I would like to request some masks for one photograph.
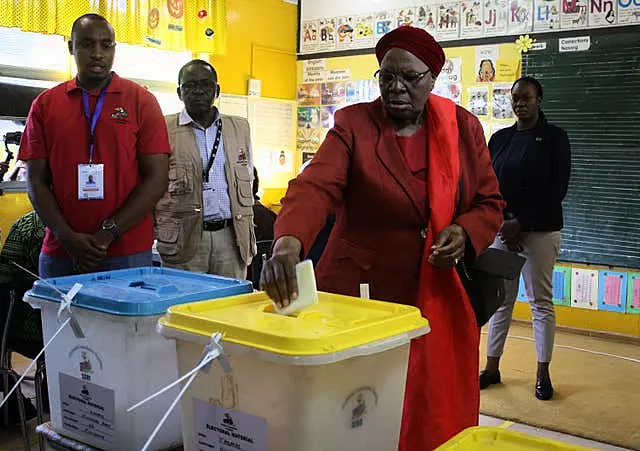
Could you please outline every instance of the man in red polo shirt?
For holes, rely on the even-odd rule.
[[[39,267],[41,277],[54,277],[72,274],[151,265],[153,238],[151,210],[167,188],[170,147],[163,114],[154,96],[144,88],[111,72],[115,51],[115,37],[113,28],[102,16],[87,14],[75,20],[68,49],[75,59],[78,70],[76,78],[46,91],[34,101],[28,118],[19,153],[19,159],[27,162],[28,174],[27,186],[32,205],[47,226]]]

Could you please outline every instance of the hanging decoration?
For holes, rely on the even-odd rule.
[[[520,53],[526,53],[533,48],[533,43],[537,41],[536,40],[532,38],[527,34],[528,35],[521,35],[515,42],[517,49]]]

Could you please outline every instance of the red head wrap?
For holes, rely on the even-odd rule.
[[[426,64],[431,71],[434,77],[437,77],[441,71],[445,61],[445,55],[443,49],[429,33],[422,29],[409,26],[402,26],[384,35],[376,46],[376,56],[379,63],[381,62],[387,52],[393,48],[400,48],[408,51]]]

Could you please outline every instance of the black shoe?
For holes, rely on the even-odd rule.
[[[501,384],[501,376],[499,370],[496,374],[491,374],[486,370],[480,371],[479,380],[480,390],[487,389],[490,385],[497,384]]]
[[[538,400],[547,401],[553,397],[554,391],[552,384],[550,379],[539,379],[536,383],[535,392],[535,396]]]

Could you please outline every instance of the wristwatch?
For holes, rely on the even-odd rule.
[[[113,218],[109,218],[103,222],[101,226],[101,230],[107,232],[111,233],[114,238],[116,241],[120,239],[120,236],[118,228],[116,223],[114,219]]]

